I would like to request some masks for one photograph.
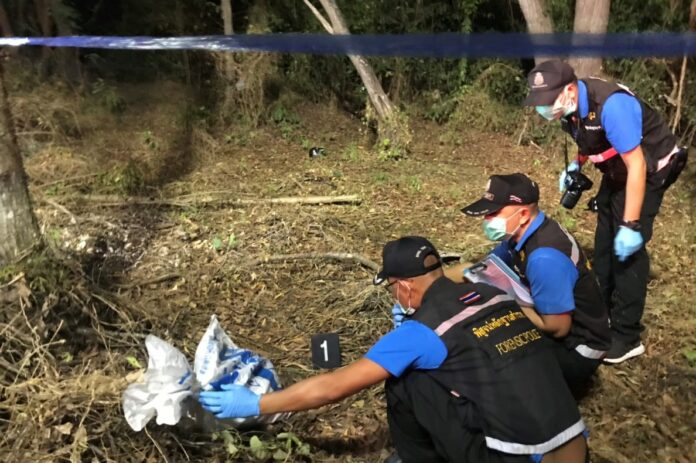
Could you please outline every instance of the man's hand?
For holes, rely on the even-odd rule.
[[[246,387],[232,384],[222,384],[222,391],[204,391],[200,393],[199,401],[204,408],[212,413],[218,418],[242,418],[260,415],[259,402],[260,404],[260,396],[256,394]]]
[[[638,231],[632,230],[628,227],[620,226],[614,241],[614,250],[620,262],[624,262],[631,255],[640,249],[643,245],[643,239],[641,233]]]
[[[566,189],[566,180],[568,172],[580,171],[580,166],[578,162],[574,160],[568,164],[567,168],[562,171],[559,180],[559,190],[562,194]]]

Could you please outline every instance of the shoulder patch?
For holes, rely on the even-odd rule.
[[[472,291],[460,297],[459,300],[460,301],[466,304],[470,304],[480,299],[481,299],[481,295],[477,292],[476,291]]]

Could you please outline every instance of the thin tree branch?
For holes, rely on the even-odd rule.
[[[332,26],[328,20],[324,18],[320,11],[308,0],[302,0],[311,11],[329,34],[333,34],[334,30]]]
[[[682,62],[678,91],[676,99],[676,109],[674,117],[672,124],[672,132],[675,131],[679,123],[681,117],[682,97],[683,90],[686,71],[687,65],[687,58],[688,57],[684,56]]]

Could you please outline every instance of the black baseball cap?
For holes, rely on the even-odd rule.
[[[558,59],[554,59],[541,63],[532,69],[528,75],[528,82],[530,89],[530,93],[524,101],[522,106],[535,106],[552,105],[565,85],[575,82],[577,78],[573,69],[570,65]]]
[[[383,258],[383,267],[373,279],[373,284],[378,285],[385,281],[388,277],[397,278],[408,278],[423,275],[442,266],[441,258],[439,254],[432,243],[423,237],[417,236],[407,236],[389,242],[384,246],[382,254]],[[426,256],[434,255],[437,259],[437,263],[426,266],[425,263]]]
[[[505,175],[492,175],[489,179],[488,183],[486,187],[486,191],[481,199],[461,209],[462,212],[471,216],[477,216],[490,214],[495,212],[508,205],[524,205],[538,202],[539,198],[539,189],[537,184],[522,173],[516,173]]]

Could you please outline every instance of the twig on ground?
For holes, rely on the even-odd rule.
[[[289,197],[246,199],[218,198],[201,198],[197,200],[176,198],[170,199],[151,199],[140,197],[124,198],[112,195],[89,195],[91,196],[74,197],[70,198],[80,201],[97,204],[102,207],[122,207],[131,205],[154,206],[183,207],[212,205],[221,206],[242,206],[260,204],[304,204],[309,205],[332,204],[361,204],[361,199],[356,195],[327,196]]]
[[[73,214],[66,208],[60,204],[50,199],[43,197],[42,201],[58,210],[59,211],[69,216],[70,218],[70,223],[72,224],[76,224],[77,220],[74,214]]]
[[[144,281],[137,282],[126,284],[120,285],[116,285],[118,288],[127,289],[136,287],[147,286],[147,285],[160,283],[171,280],[181,278],[181,274],[176,274],[167,274],[149,279]]]
[[[379,264],[361,255],[352,253],[336,253],[331,252],[327,253],[306,253],[296,254],[274,255],[261,258],[251,262],[250,266],[255,266],[268,263],[277,262],[282,262],[294,260],[317,260],[315,259],[335,260],[345,262],[357,262],[362,266],[375,271],[379,271]]]

